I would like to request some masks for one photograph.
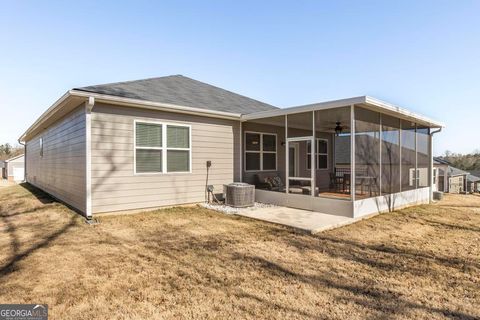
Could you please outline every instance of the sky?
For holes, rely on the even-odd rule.
[[[466,153],[479,149],[480,106],[477,101],[480,90],[480,1],[230,1],[226,0],[180,1],[0,1],[0,143],[15,143],[20,135],[50,106],[69,89],[88,85],[180,74],[236,92],[279,107],[287,107],[355,96],[370,95],[445,123],[446,128],[434,137],[434,155],[441,155],[447,150]]]

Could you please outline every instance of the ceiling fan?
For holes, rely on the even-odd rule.
[[[336,123],[335,129],[334,127],[335,133],[338,136],[342,133],[343,129],[342,125],[341,127],[341,123],[342,122],[338,121]]]

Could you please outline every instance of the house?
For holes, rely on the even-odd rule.
[[[452,193],[462,193],[466,192],[467,188],[467,178],[469,175],[469,173],[460,169],[454,167],[447,161],[439,157],[434,157],[434,175],[435,177],[433,181],[434,185],[434,189],[438,191]]]
[[[480,192],[480,178],[474,175],[470,174],[467,177],[467,192],[472,193],[476,193]]]
[[[2,179],[6,179],[7,175],[6,172],[7,168],[6,170],[6,165],[4,160],[0,160],[0,162],[1,176],[0,176]]]
[[[2,168],[2,178],[12,182],[21,182],[25,179],[24,175],[25,159],[24,155],[22,154],[6,160],[4,160],[1,166]]]
[[[224,185],[238,180],[255,184],[257,201],[346,216],[355,217],[409,205],[428,202],[431,196],[432,136],[442,128],[443,124],[385,102],[366,96],[357,97],[283,109],[204,83],[179,75],[71,89],[52,105],[20,138],[26,145],[26,179],[30,183],[77,209],[88,218],[97,213],[203,202],[207,185],[213,185],[216,192],[221,192]]]

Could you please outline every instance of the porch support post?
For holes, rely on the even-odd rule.
[[[417,138],[417,125],[415,122],[415,167],[414,174],[415,182],[414,180],[415,185],[415,189],[418,189],[418,183],[419,175],[417,171],[418,169],[418,156],[417,143],[418,145]]]
[[[286,114],[285,116],[285,162],[285,166],[286,164],[285,171],[285,175],[286,179],[285,183],[286,189],[286,194],[290,193],[289,192],[289,151],[288,132],[288,119]]]
[[[383,165],[382,161],[383,161],[382,155],[383,133],[383,117],[381,112],[379,115],[379,122],[380,126],[379,131],[379,179],[378,183],[379,189],[379,196],[382,196],[382,175]]]
[[[448,182],[448,166],[443,166],[444,174],[443,176],[444,184],[442,192],[447,192],[449,191]]]
[[[239,163],[240,168],[238,169],[240,170],[239,175],[240,182],[243,182],[243,143],[242,139],[243,131],[243,123],[244,122],[240,121],[239,128],[239,151],[240,160]]]
[[[316,141],[315,120],[315,111],[312,111],[312,124],[313,140],[311,143],[311,180],[312,178],[311,185],[311,196],[315,198],[316,178],[316,162],[315,164],[317,150],[316,149],[317,146]]]
[[[351,105],[350,119],[351,137],[351,175],[350,180],[351,198],[354,203],[355,200],[355,192],[356,194],[355,185],[355,114],[354,105]],[[353,217],[355,213],[353,211]]]
[[[403,163],[402,154],[403,145],[402,136],[402,121],[403,120],[399,119],[399,185],[399,192],[402,192],[402,167]]]
[[[433,145],[432,141],[433,137],[430,133],[429,135],[429,171],[428,181],[430,190],[429,191],[429,203],[431,204],[433,201]],[[438,178],[438,173],[437,175],[437,180]]]

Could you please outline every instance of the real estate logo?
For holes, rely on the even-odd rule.
[[[44,304],[0,304],[0,320],[48,320],[48,305]]]

